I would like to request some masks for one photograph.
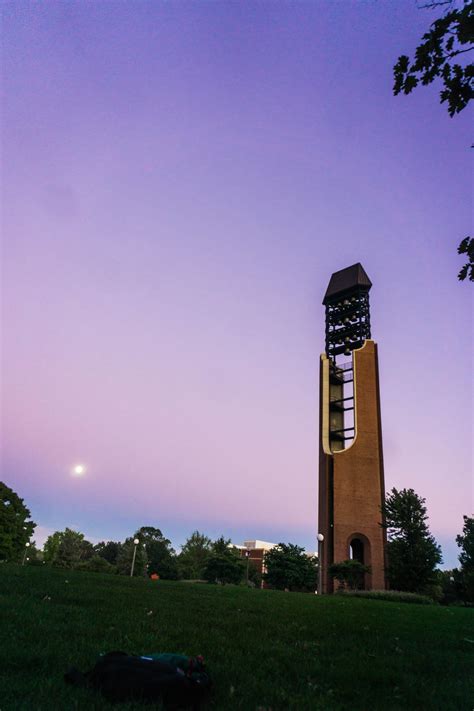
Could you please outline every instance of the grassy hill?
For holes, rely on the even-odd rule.
[[[289,709],[334,711],[340,709],[355,711],[431,709],[471,711],[474,707],[474,610],[310,595],[182,583],[159,582],[79,572],[2,564],[0,570],[0,711],[45,711],[114,708],[92,692],[69,687],[62,681],[63,672],[73,665],[85,670],[91,667],[99,653],[119,649],[133,653],[169,651],[204,655],[215,684],[209,708],[277,711]],[[128,704],[119,709],[137,709],[143,706]]]

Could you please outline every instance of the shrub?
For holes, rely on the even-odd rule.
[[[357,560],[346,560],[333,564],[329,568],[329,572],[330,576],[338,581],[339,585],[339,589],[349,588],[351,590],[356,590],[363,587],[365,574],[370,573],[371,571],[370,567],[363,564]]]
[[[341,590],[338,590],[336,594],[346,596],[395,602],[401,602],[426,605],[434,604],[434,600],[430,596],[394,590]]]
[[[116,573],[116,567],[110,563],[100,556],[97,555],[86,561],[81,562],[76,565],[76,569],[85,571],[103,573]]]
[[[443,587],[439,584],[434,583],[430,585],[427,585],[421,593],[422,595],[430,597],[434,602],[439,603],[443,600]]]

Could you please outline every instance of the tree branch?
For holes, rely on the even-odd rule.
[[[418,8],[421,9],[433,9],[440,6],[451,5],[453,2],[453,0],[437,0],[439,1],[434,1],[426,4],[424,5],[419,5]]]
[[[444,58],[452,58],[460,54],[472,51],[474,50],[474,47],[470,47],[470,48],[462,50],[457,50],[447,54]]]

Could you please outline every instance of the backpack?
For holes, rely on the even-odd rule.
[[[116,651],[101,655],[93,668],[84,674],[72,667],[64,676],[66,682],[79,686],[85,686],[100,691],[107,700],[114,702],[137,700],[148,702],[163,702],[165,709],[170,710],[191,708],[198,711],[200,704],[209,691],[211,685],[209,677],[205,672],[202,657],[188,657],[172,654],[154,654],[147,656],[135,656],[120,651]]]

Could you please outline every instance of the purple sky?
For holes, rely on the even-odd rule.
[[[3,193],[2,478],[24,497],[40,527],[38,541],[49,531],[75,525],[92,539],[121,539],[141,525],[158,525],[178,548],[196,527],[214,537],[222,532],[237,542],[252,538],[289,541],[314,549],[317,529],[318,361],[324,346],[324,312],[321,301],[331,273],[360,260],[371,279],[372,333],[380,348],[381,390],[387,488],[412,487],[427,500],[431,528],[443,548],[446,566],[455,565],[463,514],[472,513],[472,288],[455,279],[462,262],[455,248],[471,227],[470,120],[467,110],[452,120],[438,101],[438,87],[421,88],[409,97],[392,97],[392,66],[400,54],[412,52],[435,14],[417,8],[415,0],[367,2],[85,2],[3,3]],[[71,478],[71,467],[80,462],[87,466],[87,476]]]

